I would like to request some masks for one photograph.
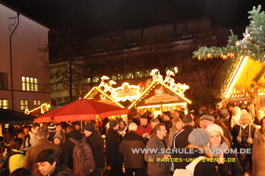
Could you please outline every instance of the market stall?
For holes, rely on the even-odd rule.
[[[129,110],[130,109],[134,107],[136,108],[138,112],[145,112],[147,109],[155,114],[160,114],[164,111],[169,111],[170,109],[181,110],[179,109],[184,109],[186,113],[188,109],[187,105],[192,103],[189,99],[185,97],[184,92],[180,92],[174,89],[163,82],[159,80],[154,80],[149,86],[141,95],[140,97],[129,106]]]
[[[265,82],[264,75],[265,67],[265,63],[255,60],[247,56],[238,57],[234,64],[230,69],[230,73],[222,90],[222,94],[224,98],[222,102],[234,102],[239,105],[246,104],[246,105],[252,102],[255,104],[256,110],[258,110],[261,108],[265,108]]]
[[[113,85],[117,84],[113,80],[109,80],[108,76],[102,76],[100,85],[91,89],[84,98],[97,100],[100,101],[108,101],[113,103],[122,108],[126,107],[129,109],[136,108],[139,112],[143,112],[149,110],[155,113],[159,113],[172,109],[176,109],[178,110],[183,109],[187,111],[187,104],[192,103],[189,99],[185,97],[184,93],[189,87],[188,85],[179,83],[175,83],[175,80],[171,77],[176,74],[168,69],[165,79],[163,77],[160,73],[158,69],[153,69],[150,74],[152,81],[148,83],[146,87],[141,87],[137,85],[130,85],[129,83],[125,82],[119,87],[114,88]]]

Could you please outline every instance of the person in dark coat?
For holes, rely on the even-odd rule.
[[[122,170],[122,156],[119,152],[119,143],[120,145],[119,135],[117,132],[119,128],[119,124],[117,120],[111,120],[109,123],[110,127],[107,133],[106,138],[106,155],[107,165],[109,165],[111,170],[110,176],[119,176],[123,175]]]
[[[164,124],[160,123],[161,124],[156,125],[154,130],[155,134],[148,142],[146,146],[147,151],[146,152],[144,156],[146,161],[148,162],[148,171],[147,171],[149,176],[169,176],[170,172],[171,162],[162,160],[165,159],[169,159],[170,155],[165,152],[168,148],[168,145],[165,139],[166,135],[167,137],[167,132],[166,128]],[[150,152],[155,149],[158,151],[154,152]]]
[[[61,147],[62,149],[62,164],[68,167],[72,170],[73,168],[73,150],[75,145],[71,140],[70,142],[69,138],[72,138],[78,141],[82,140],[83,136],[80,131],[74,129],[74,127],[70,126],[67,127],[67,131],[68,133],[66,135],[67,140],[63,143]]]
[[[60,152],[60,147],[48,141],[48,129],[44,127],[40,127],[42,128],[38,128],[37,133],[37,138],[38,142],[37,145],[34,146],[27,150],[23,165],[23,167],[31,171],[33,175],[38,175],[40,174],[38,168],[37,169],[36,159],[39,153],[43,150],[51,148],[55,150],[58,158],[60,158],[61,150]]]
[[[49,175],[50,176],[73,176],[73,174],[71,170],[65,166],[58,163],[58,159],[55,154],[55,151],[52,149],[46,149],[39,153],[39,154],[36,159],[39,171],[40,171],[41,175],[45,176]]]
[[[168,111],[164,112],[163,111],[162,122],[164,125],[165,123],[166,129],[169,133],[171,127],[172,127],[171,119],[170,114],[170,112]]]
[[[227,166],[229,175],[226,176],[243,176],[243,170],[241,166],[238,158],[237,155],[232,152],[230,147],[230,143],[228,139],[224,136],[224,133],[223,129],[219,126],[215,124],[210,124],[206,129],[206,131],[208,131],[210,135],[210,151],[214,158],[215,156],[217,159],[222,151],[224,152],[224,157],[226,161],[226,162],[223,163]]]
[[[103,118],[102,125],[102,133],[104,136],[107,132],[106,128],[106,124],[110,121],[107,116],[104,120]]]
[[[189,115],[187,115],[183,117],[184,128],[178,133],[174,135],[173,140],[173,149],[182,148],[184,148],[188,146],[189,145],[188,138],[189,134],[192,132],[194,123],[192,117]]]
[[[119,147],[119,150],[121,154],[123,154],[124,159],[124,163],[125,171],[126,176],[133,176],[133,173],[135,173],[135,176],[144,176],[144,165],[145,167],[144,154],[142,153],[135,153],[131,150],[136,149],[144,149],[145,147],[145,141],[142,137],[137,134],[136,135],[137,125],[138,124],[132,123],[129,126],[129,132],[126,133]]]
[[[185,169],[186,166],[196,159],[203,156],[202,160],[197,163],[193,171],[193,175],[196,176],[225,176],[229,175],[228,172],[228,168],[221,159],[219,163],[215,162],[215,160],[212,161],[211,159],[214,159],[210,153],[208,153],[209,151],[207,146],[210,140],[210,138],[209,134],[206,130],[202,129],[194,129],[190,134],[188,138],[190,145],[186,147],[185,152],[178,153],[176,158],[175,156],[174,159],[174,165],[176,169]]]
[[[183,117],[183,122],[184,126],[183,129],[174,135],[172,145],[172,151],[181,150],[185,148],[190,144],[188,140],[188,138],[189,134],[193,131],[193,127],[194,123],[192,116],[188,115],[187,115]],[[172,156],[176,158],[177,157],[176,154],[178,154],[174,152],[173,151]],[[175,165],[178,163],[174,162],[174,168],[176,169],[177,166]]]
[[[251,151],[254,137],[255,132],[256,128],[255,125],[252,124],[252,118],[251,114],[250,114],[246,112],[246,113],[241,114],[240,120],[240,124],[242,125],[235,125],[232,130],[232,132],[234,147],[239,151],[244,149],[246,151]],[[245,152],[243,153],[239,153],[238,156],[239,159],[242,167],[245,173],[246,172],[251,173],[252,163],[252,159],[251,161],[252,156],[251,152],[249,153]]]
[[[104,141],[102,137],[101,136],[99,131],[95,129],[95,125],[92,123],[86,123],[84,127],[84,133],[86,138],[86,142],[88,143],[92,150],[96,165],[96,169],[94,173],[93,172],[93,176],[101,176],[101,173],[104,169]]]

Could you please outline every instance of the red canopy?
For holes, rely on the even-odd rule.
[[[64,121],[71,121],[88,120],[92,120],[96,118],[98,116],[101,118],[107,117],[109,116],[126,114],[130,111],[129,110],[124,108],[120,108],[120,107],[103,103],[93,100],[83,99],[79,99],[81,100],[78,100],[60,107],[34,119],[34,122],[40,123],[43,122],[50,122],[52,119],[57,122]]]

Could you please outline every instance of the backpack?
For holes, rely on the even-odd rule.
[[[204,156],[201,156],[197,158],[185,167],[185,169],[175,169],[174,174],[173,172],[173,176],[194,176],[194,171],[196,166],[201,160],[205,158]]]
[[[84,137],[82,140],[78,141],[72,138],[69,138],[69,140],[75,144],[73,151],[73,168],[74,176],[88,176],[92,174],[95,170],[96,165],[95,162],[92,151],[89,145],[86,142]]]

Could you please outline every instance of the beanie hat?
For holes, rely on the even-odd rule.
[[[87,123],[86,125],[85,123],[84,130],[85,130],[93,132],[95,131],[95,125],[92,123]]]
[[[214,116],[210,115],[203,115],[202,117],[201,115],[200,122],[202,120],[206,120],[210,121],[215,122],[215,120]]]
[[[48,130],[52,131],[56,129],[56,125],[52,123],[50,123],[48,127]]]
[[[210,124],[206,129],[207,132],[208,130],[209,134],[214,131],[218,131],[223,137],[224,133],[223,130],[219,125],[215,124]]]
[[[117,126],[118,122],[117,120],[111,120],[109,123],[110,128],[113,128]]]
[[[201,147],[206,145],[208,144],[210,140],[210,136],[208,132],[206,130],[202,129],[194,129],[190,134],[188,138],[188,142],[193,145]]]

